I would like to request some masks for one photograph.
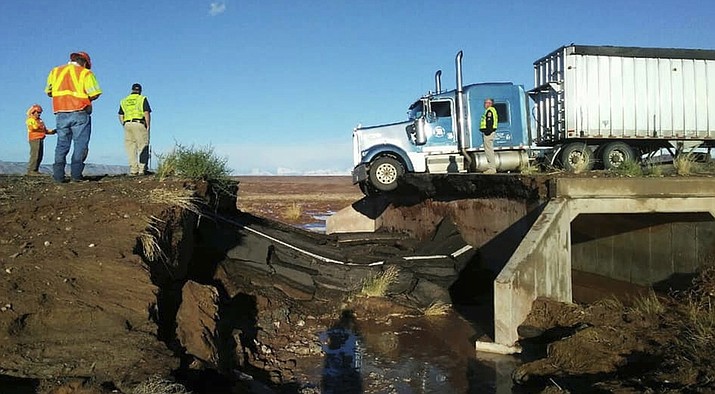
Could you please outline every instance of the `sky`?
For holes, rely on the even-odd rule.
[[[27,161],[29,150],[24,122],[26,109],[35,102],[43,106],[45,123],[52,129],[55,124],[50,98],[43,93],[49,69],[67,62],[70,52],[85,51],[92,57],[92,68],[104,93],[94,104],[92,133],[88,163],[127,165],[122,129],[117,117],[119,101],[128,94],[133,83],[140,82],[153,110],[151,132],[152,166],[176,145],[212,148],[236,174],[281,174],[348,173],[352,167],[352,130],[358,125],[375,125],[405,120],[408,105],[434,88],[434,72],[442,68],[442,88],[455,88],[454,57],[459,50],[464,52],[464,83],[507,81],[533,87],[533,61],[567,44],[715,49],[715,1],[609,0],[494,1],[422,0],[232,0],[218,1],[194,0],[108,1],[86,0],[0,0],[0,88],[0,161]],[[47,137],[43,164],[52,163],[56,137]]]

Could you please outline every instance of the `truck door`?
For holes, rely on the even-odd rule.
[[[431,109],[434,120],[429,124],[433,127],[428,128],[427,142],[423,149],[427,149],[433,147],[438,148],[440,147],[456,145],[456,138],[454,121],[453,117],[452,100],[436,100],[431,102]]]

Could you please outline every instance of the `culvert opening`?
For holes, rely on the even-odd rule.
[[[707,265],[715,254],[715,222],[709,213],[699,212],[684,213],[643,213],[581,214],[571,222],[571,255],[573,298],[574,302],[587,303],[610,297],[615,297],[625,302],[645,294],[651,289],[663,294],[688,288],[699,269]]]

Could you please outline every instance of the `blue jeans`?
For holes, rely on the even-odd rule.
[[[55,181],[60,182],[64,181],[65,168],[66,164],[66,157],[73,141],[74,146],[71,158],[71,178],[74,180],[81,180],[83,170],[85,166],[84,162],[88,154],[88,147],[91,134],[91,116],[82,110],[75,112],[58,112],[56,115],[56,122],[57,142],[53,167],[53,177]]]

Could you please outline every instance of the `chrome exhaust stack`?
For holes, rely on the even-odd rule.
[[[472,165],[473,161],[466,150],[468,148],[466,138],[467,140],[466,126],[464,116],[464,97],[462,73],[462,64],[463,52],[459,51],[455,59],[456,67],[456,115],[458,135],[458,147],[467,164],[468,171],[472,171]]]
[[[441,78],[442,72],[443,71],[439,70],[435,73],[435,92],[436,94],[440,94],[442,92],[441,87]]]

